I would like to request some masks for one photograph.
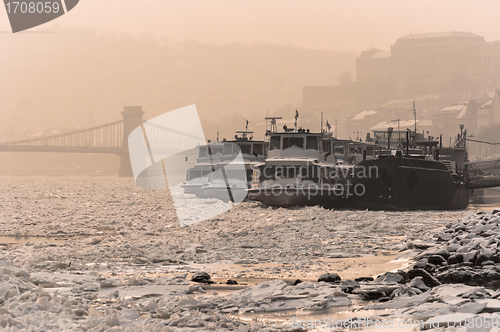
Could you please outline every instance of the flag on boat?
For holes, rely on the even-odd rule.
[[[326,127],[328,131],[331,130],[331,126],[328,121],[327,119]]]

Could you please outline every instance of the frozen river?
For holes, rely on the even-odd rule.
[[[0,309],[0,324],[13,330],[118,330],[185,331],[221,330],[254,331],[292,328],[283,323],[283,316],[271,314],[255,317],[238,309],[256,293],[246,299],[234,295],[249,287],[271,282],[270,290],[279,282],[308,281],[316,283],[319,276],[328,272],[337,273],[343,280],[374,276],[402,267],[408,262],[404,259],[394,260],[410,243],[433,240],[429,234],[484,207],[477,204],[464,211],[391,212],[377,211],[337,211],[314,207],[286,209],[268,208],[253,202],[245,202],[214,218],[186,227],[180,227],[170,195],[166,190],[147,190],[137,187],[132,179],[105,177],[5,177],[0,180],[0,267],[2,278],[0,300],[9,305]],[[215,283],[201,287],[189,280],[195,272],[208,272]],[[294,308],[308,307],[310,303],[305,300],[296,302]],[[352,306],[356,300],[338,302],[338,307]],[[228,278],[237,281],[236,285],[225,285]]]

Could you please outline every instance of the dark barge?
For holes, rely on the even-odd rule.
[[[375,160],[364,160],[357,164],[353,172],[352,187],[357,188],[356,192],[345,200],[346,205],[353,208],[379,210],[453,210],[466,208],[469,203],[469,191],[462,175],[452,173],[445,163],[439,161],[408,157],[382,156]],[[365,176],[367,169],[376,169],[376,176]]]

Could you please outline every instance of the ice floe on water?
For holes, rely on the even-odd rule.
[[[477,214],[470,211],[385,212],[381,211],[337,211],[314,207],[285,209],[268,208],[253,202],[245,202],[213,218],[181,228],[168,191],[139,189],[131,179],[100,178],[4,178],[0,184],[0,236],[26,240],[0,244],[0,326],[7,331],[281,331],[299,330],[297,321],[303,321],[303,330],[325,330],[327,321],[352,322],[352,316],[396,323],[408,320],[422,322],[421,328],[430,329],[447,328],[445,321],[461,324],[472,321],[493,323],[500,315],[500,253],[498,249],[500,216],[497,211]],[[324,316],[330,318],[317,327]]]

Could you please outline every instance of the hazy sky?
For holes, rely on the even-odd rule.
[[[500,40],[500,0],[467,1],[459,0],[325,0],[106,0],[81,0],[78,6],[66,15],[46,24],[49,26],[56,23],[62,26],[96,27],[99,31],[128,32],[133,34],[144,33],[171,38],[175,41],[181,41],[187,38],[202,42],[219,43],[239,42],[244,43],[275,43],[321,49],[361,51],[372,46],[386,50],[400,37],[412,33],[452,31],[470,31],[485,37],[487,41]],[[10,30],[5,10],[0,10],[0,30]]]

